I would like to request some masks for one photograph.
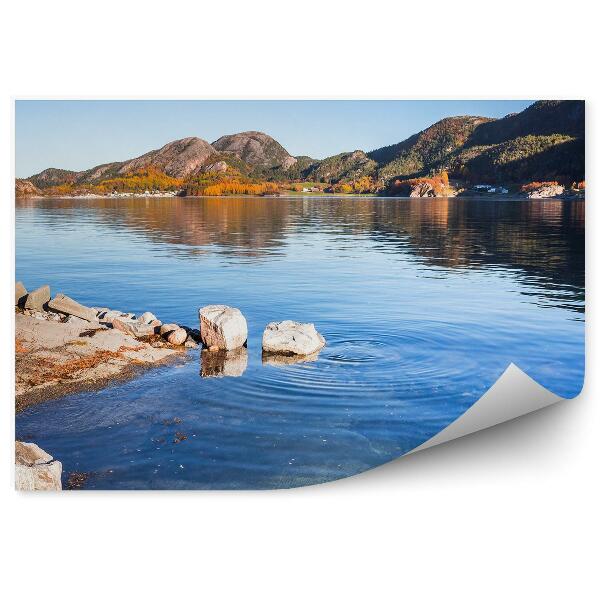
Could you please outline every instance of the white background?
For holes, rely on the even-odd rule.
[[[463,599],[598,598],[600,399],[593,329],[598,285],[591,271],[599,256],[596,182],[598,19],[591,14],[593,3],[574,0],[567,2],[395,2],[258,1],[250,2],[42,1],[3,3],[0,38],[2,102],[2,272],[3,442],[1,494],[2,592],[27,598],[177,598],[192,595],[207,598],[458,598]],[[588,365],[586,386],[581,398],[341,482],[300,490],[253,493],[117,493],[17,494],[10,489],[13,464],[12,338],[7,315],[12,315],[13,248],[12,105],[14,97],[156,97],[545,98],[583,98],[587,99]]]

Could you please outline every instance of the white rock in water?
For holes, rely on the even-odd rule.
[[[152,321],[157,320],[154,314],[148,311],[144,313],[139,317],[139,321],[143,323],[150,324]]]
[[[199,309],[200,327],[201,338],[204,345],[208,347],[215,346],[219,349],[229,350],[233,350],[242,346],[246,343],[248,334],[247,324],[246,320],[239,309],[223,305],[209,305]]]
[[[325,344],[325,340],[321,334],[319,334],[312,323],[300,323],[288,320],[286,321],[269,323],[264,331],[262,344],[263,351],[280,354],[295,355],[309,355],[320,350]]]
[[[15,443],[15,486],[17,490],[24,491],[49,490],[62,490],[61,482],[62,464],[40,448],[36,444],[17,441]]]

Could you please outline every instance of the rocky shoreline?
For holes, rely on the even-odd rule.
[[[102,387],[115,380],[132,376],[142,367],[149,367],[185,356],[185,350],[203,345],[200,377],[242,376],[247,364],[248,323],[239,309],[223,305],[208,305],[199,309],[200,330],[175,323],[163,323],[148,311],[138,316],[108,308],[88,307],[61,293],[51,296],[50,286],[44,285],[30,292],[18,281],[15,287],[15,399],[17,412],[37,403],[74,392]],[[268,323],[264,331],[262,341],[262,364],[278,366],[314,360],[327,342],[311,323],[288,321]],[[34,444],[17,441],[15,453],[16,488],[20,490],[61,490],[61,463]]]
[[[196,347],[201,339],[199,330],[173,323],[164,324],[148,311],[137,317],[133,314],[106,308],[87,307],[60,293],[51,298],[49,286],[43,286],[29,293],[19,281],[15,288],[15,353],[16,411],[21,410],[32,404],[77,391],[100,387],[115,379],[131,376],[138,369],[180,357],[185,349]]]

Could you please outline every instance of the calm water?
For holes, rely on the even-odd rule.
[[[197,327],[197,307],[217,302],[241,308],[249,323],[248,353],[230,364],[202,363],[199,351],[192,351],[185,362],[148,371],[136,379],[39,405],[17,415],[17,437],[34,441],[63,462],[64,478],[74,471],[91,473],[85,488],[269,488],[316,483],[350,475],[393,459],[422,443],[463,413],[513,362],[553,392],[571,398],[581,390],[584,372],[584,202],[438,199],[340,199],[311,197],[290,199],[244,198],[19,201],[16,208],[17,276],[29,289],[45,283],[89,305],[155,313],[163,322],[176,321]],[[314,322],[328,342],[316,361],[291,364],[262,363],[260,338],[267,322],[285,319]],[[188,438],[174,444],[177,433]]]

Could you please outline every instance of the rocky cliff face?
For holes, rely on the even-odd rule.
[[[246,132],[223,136],[211,144],[213,148],[220,152],[233,154],[246,163],[255,167],[269,168],[280,167],[288,169],[296,163],[296,159],[289,154],[275,139],[264,133],[256,131],[248,131]]]
[[[199,171],[202,166],[216,151],[209,143],[199,137],[190,137],[171,142],[159,149],[147,153],[137,158],[124,162],[118,170],[119,175],[130,173],[151,166],[160,170],[171,177],[184,178]]]
[[[15,197],[24,197],[37,196],[41,195],[41,191],[30,181],[22,179],[15,179]]]

